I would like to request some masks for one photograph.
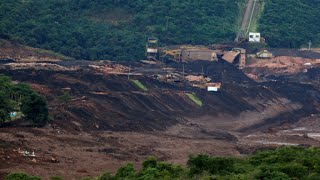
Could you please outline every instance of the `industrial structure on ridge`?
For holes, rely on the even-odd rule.
[[[160,47],[158,45],[158,38],[149,38],[146,47],[146,55],[147,59],[158,60],[162,61],[164,59],[172,60],[176,62],[187,62],[199,60],[210,61],[217,61],[221,59],[233,64],[241,68],[246,65],[246,49],[242,48],[233,48],[230,50],[217,49],[211,46],[191,45],[172,46]]]

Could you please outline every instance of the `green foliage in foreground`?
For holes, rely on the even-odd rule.
[[[148,88],[142,84],[139,80],[131,80],[134,84],[144,91],[148,91]]]
[[[40,96],[34,91],[26,84],[22,83],[14,84],[12,83],[10,78],[6,76],[0,74],[0,124],[11,120],[10,113],[13,112],[17,112],[19,114],[23,113],[25,119],[31,122],[36,126],[42,126],[46,124],[48,120],[48,111],[47,104],[44,98]]]
[[[268,180],[289,180],[293,179],[312,180],[318,180],[320,176],[320,149],[312,147],[308,148],[292,147],[281,147],[275,150],[263,151],[251,156],[244,158],[218,157],[213,157],[206,155],[190,156],[186,167],[176,165],[165,162],[160,162],[153,158],[149,158],[143,162],[143,166],[141,170],[137,171],[134,168],[133,164],[130,163],[120,168],[114,175],[110,173],[105,173],[98,177],[94,178],[84,178],[87,180],[121,180],[125,179],[130,180],[154,180],[175,179],[180,180],[188,179],[192,180],[195,179],[238,180],[257,180],[261,179]],[[8,176],[14,177],[12,174]],[[22,180],[30,180],[26,178]]]
[[[0,0],[0,37],[16,41],[30,46],[54,51],[78,59],[94,60],[98,59],[117,60],[140,60],[144,55],[144,50],[147,37],[154,36],[160,38],[161,43],[170,45],[179,44],[211,44],[223,41],[232,41],[237,31],[236,24],[236,20],[239,14],[239,7],[243,6],[244,0],[202,0],[192,1],[170,0],[58,0]]]
[[[264,11],[259,21],[258,29],[262,34],[263,37],[265,37],[268,44],[273,47],[298,48],[301,46],[307,46],[310,39],[313,43],[313,45],[320,45],[320,12],[319,14],[320,0],[264,0],[265,4]]]
[[[196,104],[201,107],[203,104],[201,100],[195,95],[197,94],[191,93],[186,93],[187,97],[191,100]]]
[[[4,180],[41,180],[41,178],[32,176],[29,176],[24,173],[10,173],[10,174],[6,176]]]

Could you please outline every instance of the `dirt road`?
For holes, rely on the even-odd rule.
[[[241,33],[245,33],[247,31],[248,23],[249,23],[251,14],[254,7],[253,4],[254,6],[254,0],[248,0],[246,7],[245,13],[244,13],[241,25],[241,28],[237,35],[236,39],[234,40],[238,41],[240,37]]]

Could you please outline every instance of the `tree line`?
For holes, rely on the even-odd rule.
[[[245,0],[200,0],[196,1],[168,0],[66,0],[0,0],[0,37],[35,47],[51,50],[78,59],[94,60],[98,59],[117,60],[127,61],[132,60],[139,60],[144,58],[144,54],[145,44],[148,37],[157,37],[163,45],[190,44],[211,44],[233,40],[237,31],[236,24],[236,20],[239,14],[239,5]]]

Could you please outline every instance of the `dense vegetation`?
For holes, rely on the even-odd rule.
[[[0,74],[0,125],[4,122],[23,117],[25,119],[29,121],[36,126],[42,126],[46,124],[48,120],[48,110],[46,102],[43,97],[36,94],[28,85],[23,83],[13,84],[10,79],[10,78]]]
[[[164,162],[159,162],[154,158],[150,158],[145,161],[141,170],[137,172],[131,163],[119,169],[115,175],[107,173],[95,178],[84,178],[87,180],[120,180],[125,179],[136,180],[181,179],[199,179],[236,180],[249,180],[253,179],[276,180],[286,180],[295,179],[316,180],[320,178],[320,149],[312,147],[308,148],[288,147],[282,147],[276,150],[263,151],[246,158],[235,158],[211,157],[206,155],[192,156],[188,159],[187,168]],[[20,180],[27,180],[36,179],[36,177],[30,177],[21,173],[14,173],[7,176],[6,180],[14,180],[10,177],[19,176],[25,176]]]
[[[216,0],[212,1],[206,0],[191,1],[173,0],[55,0],[0,0],[0,37],[12,40],[35,47],[51,50],[79,59],[137,60],[143,58],[146,39],[151,36],[158,37],[163,44],[210,44],[234,39],[236,30],[235,23],[238,17],[240,7],[244,0]]]
[[[262,34],[263,37],[265,37],[268,44],[273,47],[299,48],[301,46],[308,46],[308,42],[310,39],[313,43],[313,45],[320,45],[320,12],[319,14],[320,0],[264,0],[265,4],[264,11],[259,21],[259,30]]]

